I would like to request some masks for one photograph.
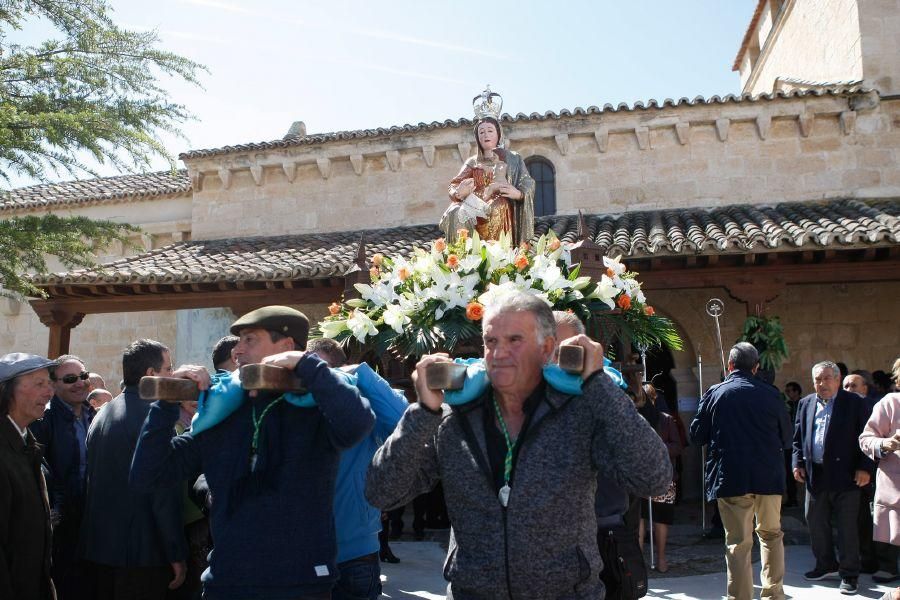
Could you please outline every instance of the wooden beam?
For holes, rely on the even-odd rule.
[[[50,305],[42,305],[34,308],[41,322],[49,328],[48,346],[47,357],[53,359],[61,355],[69,353],[71,330],[82,322],[85,314],[77,311],[61,309]],[[31,301],[33,307],[37,301]]]
[[[187,292],[186,293],[166,292],[155,294],[141,294],[124,300],[120,297],[109,297],[63,298],[44,300],[32,300],[31,304],[40,316],[41,311],[60,310],[85,314],[155,311],[232,306],[237,304],[262,306],[274,304],[306,304],[327,303],[335,300],[343,289],[343,280],[339,280],[341,285],[324,287],[297,289],[265,289]]]
[[[753,266],[733,266],[657,271],[650,270],[640,274],[639,278],[643,283],[641,288],[645,290],[698,288],[711,287],[726,287],[730,284],[740,281],[760,281],[779,280],[788,285],[795,284],[828,283],[855,283],[885,281],[896,281],[900,272],[900,258],[869,262],[824,262],[809,264],[772,264]]]

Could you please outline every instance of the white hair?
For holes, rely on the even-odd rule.
[[[483,322],[497,315],[515,312],[528,312],[534,315],[536,323],[536,332],[538,340],[538,344],[542,344],[547,337],[555,337],[556,329],[556,322],[552,311],[545,301],[536,296],[522,292],[518,292],[503,296],[499,299],[486,307],[483,317]]]
[[[812,368],[812,376],[815,380],[816,373],[823,370],[827,369],[831,370],[835,378],[840,378],[841,374],[839,367],[835,363],[831,361],[823,361],[815,364]]]

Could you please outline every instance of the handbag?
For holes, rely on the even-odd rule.
[[[603,566],[600,577],[606,588],[606,600],[634,600],[644,597],[648,591],[647,578],[647,571],[643,555],[638,545],[636,532],[632,529],[623,526],[610,528],[601,528],[598,533],[598,544]]]
[[[649,499],[653,502],[667,504],[674,504],[676,499],[676,485],[673,479],[669,484],[665,493],[659,496],[652,497]]]

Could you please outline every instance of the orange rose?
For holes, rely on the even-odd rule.
[[[457,235],[460,240],[466,240],[468,237],[469,231],[465,228],[461,228],[457,230]]]
[[[623,293],[617,298],[616,304],[623,310],[626,311],[631,307],[631,298],[627,294]]]
[[[525,269],[528,265],[528,259],[526,255],[520,254],[516,258],[514,263],[517,269],[521,271]]]
[[[606,271],[607,276],[611,278],[614,278],[616,275],[614,270],[610,268],[607,268]]]
[[[376,253],[372,258],[373,265],[376,267],[381,267],[383,263],[384,258],[383,254],[379,253]]]
[[[337,303],[333,302],[328,308],[331,315],[335,316],[339,314],[341,310],[341,306]]]
[[[405,281],[410,275],[410,272],[408,268],[404,266],[397,269],[397,275],[401,281]]]
[[[484,307],[482,304],[473,301],[468,304],[466,308],[466,316],[469,320],[474,321],[478,321],[482,319],[484,311]]]
[[[655,311],[653,307],[648,305],[644,307],[644,311],[645,315],[649,316],[653,316],[655,313]]]
[[[560,248],[561,244],[561,243],[558,238],[553,238],[550,242],[548,246],[548,247],[550,251],[554,251]]]
[[[458,256],[454,254],[450,254],[447,259],[446,263],[449,268],[454,269],[458,266],[459,262]]]
[[[370,268],[370,276],[372,280],[374,280],[378,278],[380,274],[380,270],[376,267],[375,268],[374,266]]]
[[[438,252],[444,252],[447,246],[446,242],[444,238],[438,238],[434,243],[434,249]]]
[[[519,246],[520,250],[524,252],[528,251],[531,247],[529,243],[528,242],[524,242]]]

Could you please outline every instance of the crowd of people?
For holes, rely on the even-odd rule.
[[[657,570],[667,571],[666,540],[678,491],[676,462],[686,443],[685,433],[652,384],[629,386],[604,365],[603,347],[585,335],[583,324],[570,313],[552,312],[539,297],[515,293],[488,307],[483,317],[484,370],[469,370],[463,391],[446,393],[427,384],[430,365],[452,360],[443,353],[422,356],[413,373],[413,403],[365,364],[349,364],[341,346],[330,340],[308,340],[309,320],[295,309],[272,305],[241,316],[211,351],[215,374],[200,366],[173,366],[169,349],[155,340],[136,340],[123,351],[121,392],[114,397],[78,357],[68,354],[53,360],[21,352],[0,357],[0,597],[25,600],[134,599],[375,599],[381,595],[380,561],[396,560],[387,544],[386,515],[441,486],[452,533],[444,572],[448,598],[640,598],[648,589],[641,549],[645,530],[653,530]],[[716,502],[725,533],[728,598],[752,598],[750,558],[754,517],[763,552],[763,596],[783,599],[784,559],[780,518],[782,495],[788,491],[784,453],[790,451],[793,478],[803,483],[816,567],[807,579],[841,576],[841,592],[854,593],[858,573],[875,563],[884,582],[896,578],[900,520],[894,508],[898,497],[900,394],[876,398],[874,377],[862,371],[840,376],[838,365],[825,361],[812,368],[815,393],[805,397],[794,382],[786,404],[777,390],[754,376],[759,360],[754,347],[741,342],[730,351],[727,378],[705,394],[689,434],[693,443],[708,446],[707,493]],[[290,369],[305,389],[292,392],[242,389],[238,369],[253,363]],[[145,376],[189,379],[201,390],[199,401],[150,402],[139,395],[139,382]],[[553,368],[561,343],[580,347],[585,360],[577,375]],[[864,493],[877,464],[874,536]],[[839,561],[830,534],[832,517],[838,522]],[[875,539],[866,558],[862,539]]]
[[[893,407],[900,399],[891,380],[879,389],[868,371],[846,372],[846,367],[827,360],[811,366],[813,393],[804,396],[799,382],[789,382],[785,389],[786,404],[776,389],[756,377],[759,355],[752,345],[738,342],[729,353],[727,378],[706,392],[690,429],[693,444],[707,445],[706,484],[707,499],[715,502],[725,538],[728,598],[748,600],[754,596],[750,557],[754,527],[760,543],[762,597],[784,598],[784,557],[781,509],[785,492],[789,503],[796,503],[798,483],[805,494],[804,510],[815,567],[803,575],[807,581],[839,580],[839,592],[848,595],[857,594],[859,573],[871,573],[876,583],[889,583],[899,579],[896,542],[900,541],[900,525],[896,490],[900,481],[893,469],[900,444],[900,411],[895,422]],[[893,365],[893,382],[900,381],[900,358]],[[790,455],[790,476],[785,478],[785,452]],[[878,484],[873,486],[871,477],[878,466]],[[832,524],[838,531],[836,554]],[[870,505],[874,498],[875,527]]]

